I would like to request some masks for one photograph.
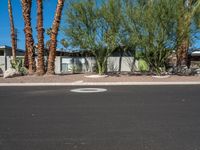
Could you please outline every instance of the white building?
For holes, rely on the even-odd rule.
[[[5,45],[1,46],[0,44],[0,68],[1,68],[0,72],[3,71],[7,70],[10,66],[10,61],[12,58],[12,48],[8,46]],[[16,56],[24,56],[24,51],[19,49],[17,49],[16,54]]]

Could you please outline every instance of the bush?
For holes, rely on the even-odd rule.
[[[149,67],[146,61],[142,59],[139,59],[138,66],[139,71],[144,72],[145,72],[149,71]]]
[[[11,68],[15,69],[17,71],[22,75],[26,75],[28,72],[26,68],[25,66],[24,68],[24,59],[19,57],[17,57],[15,61],[13,60],[11,60],[10,64],[11,62]]]

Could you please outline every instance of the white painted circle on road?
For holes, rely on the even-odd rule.
[[[70,90],[71,92],[82,93],[92,93],[105,92],[107,91],[107,89],[101,88],[77,88],[79,89],[74,89]]]

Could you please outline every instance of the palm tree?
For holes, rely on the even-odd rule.
[[[31,12],[32,0],[21,0],[22,7],[23,13],[23,15],[25,26],[24,30],[25,34],[26,41],[24,42],[26,42],[26,46],[28,53],[28,58],[29,66],[28,71],[29,75],[30,75],[34,74],[35,70],[35,66],[34,49],[34,42],[32,33],[31,20]]]
[[[17,43],[15,31],[14,23],[12,9],[11,1],[9,0],[8,1],[8,9],[9,15],[10,25],[11,35],[12,47],[12,51],[13,61],[14,63],[16,59],[16,55]]]
[[[43,0],[37,0],[37,27],[38,37],[37,35],[38,39],[38,57],[37,72],[38,75],[43,75],[45,74],[44,59],[44,36],[43,21]]]
[[[55,61],[56,53],[57,41],[57,37],[60,24],[61,17],[62,13],[62,11],[64,4],[64,0],[58,0],[55,14],[53,23],[52,28],[51,37],[50,35],[51,39],[50,39],[51,41],[49,51],[48,63],[47,74],[55,74],[54,67],[55,69]]]
[[[177,36],[177,63],[178,67],[179,67],[183,66],[181,65],[188,66],[188,51],[190,43],[190,26],[193,18],[197,10],[199,9],[200,5],[200,0],[180,0],[179,6],[178,10],[180,11],[179,14],[178,19]]]

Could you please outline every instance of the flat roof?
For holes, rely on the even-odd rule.
[[[10,49],[11,51],[12,47],[5,45],[0,45],[0,49]],[[21,52],[25,53],[25,51],[21,49],[17,49],[18,52]]]
[[[5,45],[0,45],[0,49],[1,49],[12,48]]]

